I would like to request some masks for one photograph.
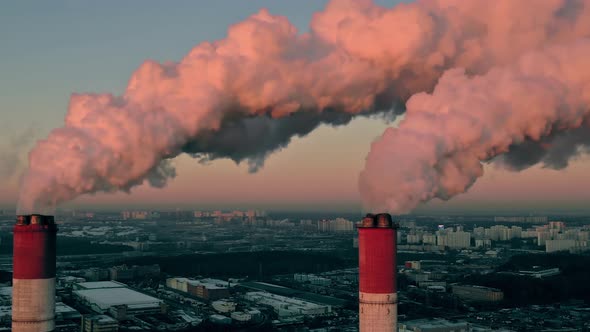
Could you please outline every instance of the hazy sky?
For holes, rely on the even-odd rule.
[[[220,0],[212,2],[194,1],[16,1],[4,4],[0,14],[0,110],[1,114],[0,127],[0,205],[14,207],[18,182],[18,172],[23,167],[26,151],[36,139],[42,138],[53,128],[61,125],[66,112],[69,96],[73,92],[122,92],[129,76],[145,59],[178,60],[198,42],[223,38],[228,26],[265,7],[275,14],[285,15],[301,30],[305,30],[313,12],[321,9],[327,1],[284,1],[258,0],[242,1]],[[246,165],[237,166],[229,161],[217,161],[205,166],[187,157],[181,157],[176,160],[178,175],[166,189],[138,188],[130,194],[100,195],[78,199],[73,205],[94,206],[111,206],[142,205],[174,207],[206,207],[211,206],[273,208],[358,209],[357,176],[371,143],[388,125],[380,119],[357,119],[348,126],[336,128],[322,127],[307,137],[295,139],[288,148],[270,157],[263,169],[256,174],[248,174]],[[558,171],[535,168],[517,174],[487,167],[487,174],[466,194],[447,204],[431,203],[426,209],[441,211],[453,211],[464,209],[504,210],[517,207],[567,210],[583,208],[590,197],[590,161],[584,158],[573,163],[568,170]],[[378,1],[385,4],[392,1]]]

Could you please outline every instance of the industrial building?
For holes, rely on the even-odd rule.
[[[232,323],[232,319],[228,317],[221,315],[215,314],[210,316],[209,317],[209,321],[219,325],[229,325]]]
[[[453,294],[464,300],[478,302],[499,302],[503,300],[504,296],[503,292],[499,289],[480,286],[470,285],[453,285],[452,290]]]
[[[72,289],[74,284],[86,282],[85,278],[76,277],[72,276],[63,276],[65,277],[59,277],[57,280],[57,286],[65,289]]]
[[[294,280],[298,282],[304,283],[308,283],[314,285],[324,286],[328,286],[332,283],[331,279],[318,276],[311,274],[294,274]]]
[[[125,265],[118,266],[112,267],[108,269],[110,279],[120,281],[132,280],[138,276],[144,276],[148,275],[153,276],[158,276],[160,273],[160,269],[159,265],[139,266],[135,266],[129,267]]]
[[[221,313],[230,313],[236,311],[237,306],[237,302],[220,300],[218,301],[212,302],[211,306],[217,311]]]
[[[118,266],[116,267],[112,267],[108,269],[109,271],[109,275],[111,280],[124,281],[132,280],[135,276],[135,270],[133,269],[129,269],[125,266]]]
[[[406,261],[404,266],[409,269],[417,270],[417,271],[421,270],[421,262],[419,261]]]
[[[196,297],[206,300],[213,301],[220,299],[225,298],[230,296],[229,290],[230,284],[225,281],[214,279],[209,279],[193,280],[193,279],[174,277],[176,278],[170,278],[166,280],[166,286],[172,289],[189,294]]]
[[[544,269],[530,270],[524,271],[522,270],[517,273],[518,275],[527,276],[540,279],[546,278],[554,276],[561,274],[561,272],[559,268],[553,268],[549,269]]]
[[[57,302],[55,307],[56,317],[55,319],[57,323],[58,328],[59,327],[59,323],[65,321],[79,321],[82,316],[81,315],[76,309],[72,308],[61,302]]]
[[[280,318],[284,318],[300,316],[314,316],[332,314],[332,307],[328,305],[322,305],[302,300],[273,294],[266,292],[249,292],[244,295],[244,299],[255,303],[261,305],[272,307],[279,317]]]
[[[73,290],[81,290],[98,289],[102,289],[117,288],[126,287],[126,285],[122,283],[115,281],[98,281],[96,282],[82,282],[73,284],[72,287]]]
[[[120,329],[117,320],[105,315],[91,315],[82,317],[81,328],[81,332],[116,332]]]
[[[87,282],[76,285],[73,294],[77,301],[99,314],[109,313],[118,319],[130,315],[161,313],[163,309],[163,301],[128,288],[125,284],[111,281],[109,282]]]
[[[8,287],[4,286],[6,287],[0,287],[0,306],[6,306],[11,307],[12,299],[12,287]]]
[[[386,214],[373,215],[368,214],[357,227],[359,236],[359,320],[360,332],[393,332],[397,331],[396,253],[397,235],[398,224],[394,224],[390,215]]]
[[[248,310],[250,311],[239,312],[235,312],[231,313],[231,317],[235,322],[240,323],[245,323],[253,321],[259,321],[262,317],[262,313],[258,310]]]
[[[441,319],[422,319],[418,320],[404,322],[399,324],[399,332],[466,332],[471,331],[470,324],[466,322],[452,322],[447,320]]]
[[[168,278],[166,281],[166,286],[170,288],[181,292],[188,293],[188,283],[189,279],[187,278],[173,277],[175,278]]]

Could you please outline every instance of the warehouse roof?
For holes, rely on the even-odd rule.
[[[89,289],[84,290],[74,291],[74,294],[86,301],[96,306],[102,310],[106,310],[111,307],[119,305],[126,305],[131,309],[136,309],[154,307],[158,307],[162,301],[158,299],[124,287],[115,288]]]
[[[411,328],[416,328],[422,331],[436,331],[445,328],[449,329],[456,328],[460,328],[469,326],[468,322],[461,321],[457,321],[453,322],[443,319],[419,319],[417,320],[408,321],[404,322],[401,322],[400,325]]]
[[[78,288],[83,289],[96,289],[115,288],[119,288],[126,287],[126,285],[115,281],[100,281],[96,282],[86,282],[78,283],[76,284]]]
[[[90,316],[84,319],[89,320],[91,320],[95,322],[104,324],[111,323],[117,323],[117,320],[105,315],[93,315],[95,316]]]

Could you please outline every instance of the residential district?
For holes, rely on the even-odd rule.
[[[259,211],[128,211],[113,213],[78,211],[62,211],[55,217],[59,227],[57,253],[56,322],[58,331],[358,331],[358,237],[355,225],[360,218],[354,215],[271,213]],[[398,331],[446,332],[464,331],[590,331],[590,219],[585,217],[503,216],[404,216],[396,220],[400,227],[397,234]],[[0,230],[0,331],[10,331],[11,313],[12,230],[14,212],[0,214]]]

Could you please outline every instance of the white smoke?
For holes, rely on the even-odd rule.
[[[35,138],[36,128],[32,126],[15,132],[14,127],[5,125],[0,128],[0,179],[7,181],[14,180],[22,173],[24,165],[26,148],[29,148],[34,142]]]
[[[397,128],[390,128],[373,144],[358,183],[366,207],[398,213],[409,212],[419,204],[433,198],[448,199],[467,190],[483,173],[482,162],[495,161],[497,156],[503,156],[497,160],[516,170],[541,162],[547,167],[564,168],[570,158],[587,148],[590,132],[590,39],[583,39],[570,44],[550,47],[524,56],[514,65],[492,69],[484,75],[470,77],[461,69],[448,70],[442,77],[432,93],[418,93],[407,102],[406,116]]]
[[[44,211],[84,193],[126,191],[146,181],[155,186],[162,186],[176,173],[166,160],[185,152],[203,160],[222,158],[248,162],[252,171],[260,168],[267,155],[286,146],[293,135],[305,136],[321,123],[344,125],[353,117],[388,110],[417,92],[430,91],[446,68],[462,67],[470,74],[484,74],[493,66],[510,64],[525,53],[542,49],[552,44],[572,42],[590,34],[590,4],[585,0],[512,1],[462,0],[419,1],[390,8],[378,6],[367,0],[336,0],[329,3],[324,11],[314,14],[309,33],[300,34],[285,17],[272,15],[264,10],[229,28],[226,39],[199,44],[179,62],[161,64],[147,60],[131,77],[126,91],[119,96],[107,94],[75,94],[71,98],[65,125],[52,131],[47,139],[40,141],[29,155],[29,166],[20,192],[19,209],[21,213]]]

